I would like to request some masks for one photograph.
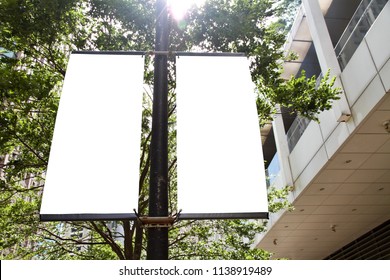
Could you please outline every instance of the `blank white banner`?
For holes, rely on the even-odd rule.
[[[182,56],[177,59],[177,136],[178,180],[178,208],[182,210],[181,219],[234,218],[268,218],[268,207],[264,166],[261,139],[253,85],[250,75],[249,64],[246,57],[206,56]]]
[[[93,54],[77,53],[70,56],[56,120],[40,213],[42,220],[87,220],[135,218],[134,209],[138,209],[138,192],[142,105],[144,59],[141,55],[111,54]]]

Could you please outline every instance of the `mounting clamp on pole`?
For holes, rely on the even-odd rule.
[[[172,227],[175,222],[177,222],[180,215],[181,210],[177,213],[173,215],[170,215],[166,217],[157,217],[141,216],[137,213],[135,209],[133,209],[137,217],[137,219],[140,223],[142,228],[167,228]]]
[[[151,56],[158,55],[165,55],[169,57],[172,57],[176,55],[176,52],[172,51],[147,51],[143,54]]]

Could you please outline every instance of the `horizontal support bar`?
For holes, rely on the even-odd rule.
[[[112,55],[145,55],[146,52],[142,51],[72,51],[72,54],[95,54]]]
[[[249,213],[182,213],[179,215],[178,220],[205,220],[224,219],[269,219],[269,213],[267,212],[251,212]]]
[[[111,214],[41,214],[40,217],[40,221],[44,222],[53,221],[102,221],[125,220],[136,220],[139,218],[134,214],[136,213],[115,213]]]
[[[72,54],[93,54],[116,55],[156,55],[179,56],[206,56],[237,57],[242,57],[246,56],[245,53],[239,53],[217,52],[185,52],[165,51],[73,51]]]
[[[40,221],[44,222],[53,221],[97,221],[101,220],[105,221],[120,220],[135,220],[139,219],[144,224],[169,224],[173,223],[175,219],[180,220],[202,220],[225,219],[269,219],[269,212],[251,212],[249,213],[181,213],[176,217],[139,217],[134,213],[125,214],[121,213],[107,214],[40,214]]]
[[[213,56],[230,57],[244,57],[247,55],[244,53],[237,53],[219,52],[174,52],[175,55],[180,57],[181,56]]]

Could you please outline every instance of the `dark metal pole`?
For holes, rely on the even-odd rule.
[[[168,216],[168,79],[167,60],[168,58],[166,54],[156,54],[154,64],[154,82],[152,122],[151,157],[150,183],[149,192],[149,217],[164,217]],[[163,260],[168,259],[168,228],[148,228],[147,260]],[[156,7],[157,16],[156,27],[155,51],[167,51],[169,38],[168,20],[166,0],[157,0]]]

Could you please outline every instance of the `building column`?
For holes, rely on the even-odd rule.
[[[322,13],[318,0],[303,0],[302,3],[311,35],[322,72],[325,73],[330,69],[330,77],[337,77],[335,84],[336,87],[343,88],[340,78],[341,71],[327,27],[324,16]],[[335,101],[333,108],[336,119],[340,119],[341,115],[350,115],[351,111],[345,95],[345,93],[340,95],[340,100]]]
[[[279,162],[280,172],[281,176],[282,174],[282,179],[283,187],[287,185],[293,186],[293,179],[289,159],[289,155],[290,153],[288,145],[287,137],[283,120],[281,113],[280,107],[278,104],[276,108],[279,114],[275,116],[272,124],[277,152]]]

